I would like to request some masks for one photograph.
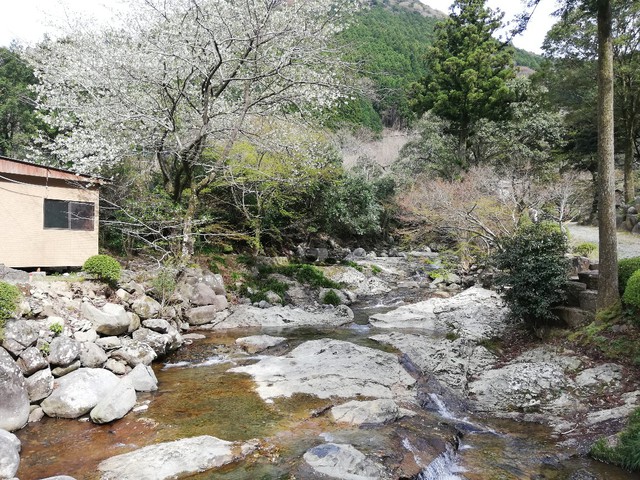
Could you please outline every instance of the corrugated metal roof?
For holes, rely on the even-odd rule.
[[[36,164],[31,162],[0,156],[0,173],[20,175],[55,179],[88,183],[92,183],[103,184],[108,182],[105,179],[98,177],[80,174],[67,170],[46,166]]]

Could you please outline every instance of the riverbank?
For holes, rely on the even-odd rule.
[[[123,419],[86,428],[100,439],[97,446],[87,445],[87,451],[99,450],[99,454],[53,464],[68,465],[69,470],[48,470],[49,474],[83,472],[75,478],[129,478],[123,473],[143,455],[150,463],[156,453],[141,448],[154,445],[194,452],[197,444],[213,448],[212,439],[201,439],[192,444],[164,444],[201,436],[216,436],[215,450],[223,453],[206,465],[189,471],[226,467],[215,475],[243,478],[253,469],[309,478],[330,472],[340,479],[352,474],[370,478],[440,478],[423,476],[449,457],[449,473],[455,475],[456,461],[469,471],[459,478],[483,478],[492,468],[465,447],[465,436],[490,434],[495,417],[551,426],[540,434],[546,450],[558,448],[552,467],[527,459],[530,474],[544,470],[571,471],[566,458],[584,453],[595,437],[618,430],[631,409],[638,407],[637,376],[625,365],[591,359],[558,343],[546,345],[520,340],[517,351],[509,345],[521,328],[508,322],[505,309],[496,293],[476,287],[459,292],[464,279],[454,277],[434,283],[425,274],[438,256],[425,252],[408,257],[361,257],[351,264],[321,268],[327,277],[344,283],[340,293],[351,299],[355,314],[347,306],[333,307],[320,304],[321,290],[308,291],[299,305],[284,306],[232,304],[195,326],[173,319],[184,346],[153,365],[159,389],[148,393],[138,392],[132,412]],[[46,419],[16,433],[25,440],[27,455],[20,472],[23,478],[34,478],[32,459],[43,457],[44,451],[33,445],[42,430],[53,429],[41,439],[46,443],[77,429],[73,421]],[[593,478],[636,478],[619,472],[602,476],[596,466],[581,464],[579,469],[593,469]],[[69,286],[73,302],[91,298],[90,290]],[[112,292],[110,299],[126,304],[122,293]],[[118,463],[106,459],[136,452]],[[194,306],[178,309],[185,320]],[[340,470],[355,463],[357,472]],[[127,297],[126,310],[137,301]],[[303,287],[294,283],[290,287],[294,292]],[[145,319],[140,328],[152,325]],[[205,390],[210,383],[215,391]]]

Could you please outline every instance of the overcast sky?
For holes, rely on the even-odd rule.
[[[56,19],[64,21],[65,16],[70,12],[80,11],[101,17],[107,16],[109,9],[105,5],[112,4],[114,0],[0,0],[0,46],[8,46],[14,38],[27,43],[37,42],[48,29],[47,25]],[[541,44],[547,31],[554,21],[549,14],[555,9],[556,0],[542,0],[525,34],[514,39],[514,44],[520,48],[539,53]],[[511,19],[516,14],[523,9],[520,0],[488,0],[488,5],[492,8],[499,8],[506,13],[505,19]],[[448,0],[420,0],[425,3],[446,13],[452,1]]]

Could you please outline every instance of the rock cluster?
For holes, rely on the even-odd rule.
[[[137,391],[149,391],[157,389],[157,381],[150,365],[152,361],[180,347],[184,342],[181,332],[198,318],[198,322],[211,321],[217,312],[227,307],[224,287],[221,277],[199,269],[188,269],[183,275],[172,297],[162,303],[154,297],[153,288],[132,280],[124,281],[113,297],[107,300],[105,286],[94,282],[78,282],[52,281],[38,277],[29,284],[21,284],[26,294],[21,308],[23,318],[7,319],[0,348],[0,429],[14,431],[23,427],[29,420],[36,421],[44,415],[73,419],[86,414],[96,423],[106,423],[122,417],[135,406]],[[6,268],[5,280],[25,281],[24,277]]]
[[[640,234],[640,224],[639,220],[640,204],[640,197],[636,197],[630,205],[620,207],[617,217],[617,226],[634,234]]]

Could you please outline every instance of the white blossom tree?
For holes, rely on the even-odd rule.
[[[193,248],[193,225],[200,193],[219,176],[235,143],[257,137],[262,117],[298,122],[314,116],[348,95],[348,67],[340,62],[340,53],[333,42],[334,36],[357,6],[358,0],[131,0],[117,24],[101,28],[86,23],[70,26],[61,39],[45,41],[29,53],[40,83],[37,88],[39,108],[48,124],[62,133],[44,145],[51,154],[84,172],[99,172],[101,168],[131,156],[141,156],[154,162],[161,173],[165,187],[175,202],[185,202],[188,206],[183,220],[182,255],[189,256]]]

